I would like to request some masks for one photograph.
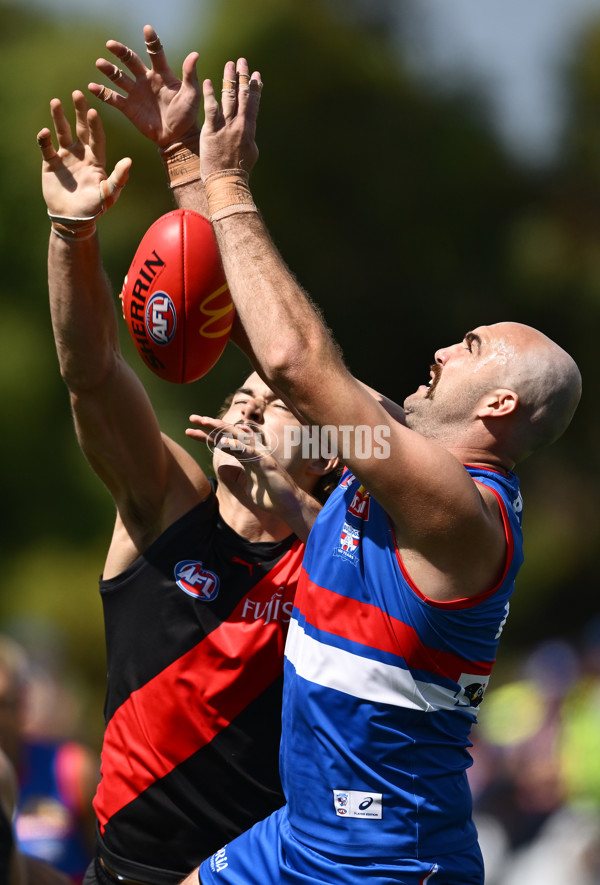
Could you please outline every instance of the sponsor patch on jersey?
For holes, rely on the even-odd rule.
[[[463,690],[457,694],[456,706],[465,706],[478,707],[482,701],[488,684],[489,678],[481,675],[462,673],[458,681]]]
[[[355,493],[348,512],[353,515],[366,521],[369,517],[370,496],[363,485],[360,485]]]
[[[214,573],[204,568],[201,561],[185,560],[177,563],[174,569],[174,575],[176,583],[186,594],[202,601],[213,601],[218,595],[220,583],[218,576]]]
[[[220,873],[228,868],[228,861],[226,853],[227,844],[212,856],[209,861],[211,871],[215,873]]]
[[[147,303],[145,311],[145,322],[147,331],[151,339],[159,346],[166,346],[173,338],[176,328],[176,311],[172,300],[166,292],[159,291],[153,294]]]
[[[334,556],[345,558],[356,566],[358,562],[357,554],[360,540],[360,534],[359,530],[353,527],[349,523],[344,522],[340,535],[339,545],[333,551]]]
[[[333,790],[334,804],[336,816],[353,818],[382,819],[382,794],[349,790]]]

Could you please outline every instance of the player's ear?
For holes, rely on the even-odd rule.
[[[502,388],[491,391],[483,397],[477,410],[477,416],[481,418],[486,418],[501,417],[513,413],[516,409],[519,399],[518,395],[514,390]]]
[[[320,457],[311,459],[307,465],[307,472],[311,474],[321,476],[326,474],[335,469],[339,463],[339,456],[335,456],[330,458]]]

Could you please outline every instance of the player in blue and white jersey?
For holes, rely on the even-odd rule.
[[[470,731],[488,683],[522,555],[522,501],[514,467],[534,451],[558,438],[569,424],[580,397],[581,379],[573,358],[540,331],[513,321],[476,326],[454,345],[437,350],[429,381],[391,410],[350,374],[330,333],[273,245],[247,184],[258,153],[254,138],[262,81],[243,59],[225,64],[220,104],[210,81],[203,81],[205,116],[197,168],[185,144],[186,176],[195,175],[218,241],[231,294],[248,340],[245,348],[265,382],[289,402],[310,431],[323,427],[349,469],[317,518],[309,537],[286,644],[281,769],[286,805],[219,850],[188,876],[184,885],[350,885],[367,880],[378,885],[481,885],[484,876],[466,776]],[[134,70],[124,47],[113,47],[136,79],[125,82],[126,98],[98,86],[95,95],[125,111],[149,74]],[[104,62],[100,69],[117,84],[124,78]]]

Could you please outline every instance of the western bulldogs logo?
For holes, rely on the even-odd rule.
[[[174,569],[174,575],[177,585],[188,595],[199,600],[209,602],[214,600],[218,595],[220,583],[218,576],[212,572],[203,568],[200,561],[187,560],[178,562]]]
[[[340,534],[339,545],[333,550],[334,556],[343,557],[357,566],[357,561],[356,554],[358,550],[360,539],[360,532],[345,521]]]
[[[172,300],[167,293],[159,291],[153,294],[147,302],[145,313],[145,322],[147,331],[151,339],[159,346],[166,346],[173,338],[176,328],[176,311]]]

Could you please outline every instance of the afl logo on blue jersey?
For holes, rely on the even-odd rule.
[[[220,582],[218,576],[212,572],[203,568],[202,562],[189,560],[178,562],[174,569],[174,575],[177,585],[188,595],[202,601],[213,601],[218,595]]]
[[[176,313],[174,303],[167,293],[159,291],[153,294],[147,303],[145,313],[145,324],[149,336],[158,346],[165,346],[172,340],[176,329]]]

